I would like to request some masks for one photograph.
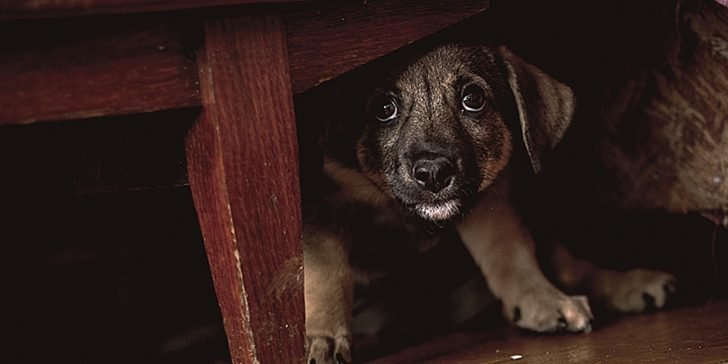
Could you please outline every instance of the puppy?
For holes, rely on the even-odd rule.
[[[432,50],[382,80],[360,105],[349,107],[343,129],[336,129],[329,135],[324,168],[326,179],[320,187],[327,192],[314,206],[304,204],[304,247],[306,326],[309,363],[350,362],[353,289],[355,282],[369,282],[406,263],[412,255],[424,253],[440,242],[449,231],[455,230],[483,274],[492,293],[501,301],[505,316],[520,327],[539,332],[583,332],[591,330],[592,312],[585,296],[568,296],[551,284],[539,268],[533,240],[513,204],[519,178],[541,170],[546,153],[553,149],[569,125],[575,106],[573,91],[505,49],[449,44]],[[661,307],[672,288],[672,277],[661,272],[644,271],[621,273],[605,271],[570,256],[563,248],[556,249],[557,275],[569,287],[589,287],[586,292],[618,311],[641,311],[648,306]]]

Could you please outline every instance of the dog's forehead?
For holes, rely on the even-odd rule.
[[[455,82],[458,78],[464,74],[472,72],[470,61],[472,57],[466,49],[453,45],[448,45],[434,49],[418,59],[406,68],[397,79],[396,85],[401,90],[406,91],[412,87],[416,87],[425,81],[432,84],[449,85]]]

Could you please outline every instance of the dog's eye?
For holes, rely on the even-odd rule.
[[[379,121],[383,123],[387,123],[395,119],[398,115],[398,109],[397,105],[395,101],[391,96],[383,95],[379,95],[373,99],[370,107],[373,114],[375,118]]]
[[[483,110],[485,106],[485,94],[482,88],[476,85],[472,84],[466,87],[463,92],[463,96],[461,102],[463,109],[470,112],[479,112]]]

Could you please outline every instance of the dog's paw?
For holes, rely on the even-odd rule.
[[[341,336],[336,337],[324,336],[307,336],[307,359],[306,363],[311,364],[342,364],[351,363],[350,341],[347,337]]]
[[[524,295],[516,302],[511,303],[503,302],[506,313],[513,323],[522,328],[538,332],[590,332],[593,316],[587,298],[583,296],[567,296],[553,287],[543,287],[529,292]]]
[[[676,292],[676,279],[670,274],[658,271],[639,269],[635,269],[626,272],[606,271],[600,272],[596,282],[595,290],[596,296],[603,300],[608,309],[623,313],[636,313],[653,311],[664,307],[670,296]]]

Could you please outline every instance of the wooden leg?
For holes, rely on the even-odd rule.
[[[187,142],[188,173],[216,290],[234,363],[295,363],[304,361],[304,329],[303,272],[296,130],[283,24],[276,16],[254,16],[206,20],[205,43],[200,55],[200,78],[204,108],[200,118],[190,131]]]

